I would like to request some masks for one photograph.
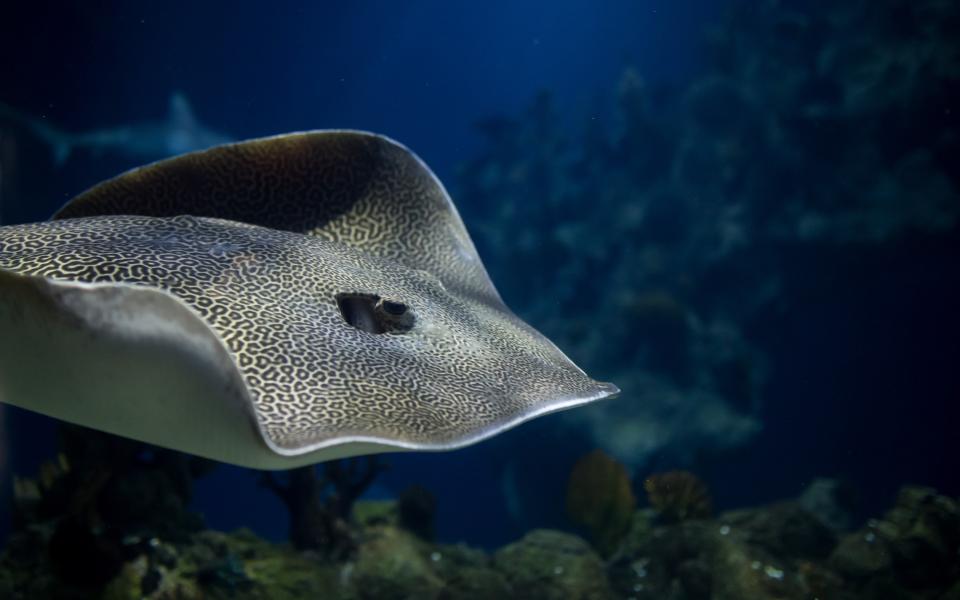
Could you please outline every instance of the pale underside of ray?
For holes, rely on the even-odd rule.
[[[62,211],[79,217],[51,223],[0,228],[0,400],[82,425],[232,463],[261,468],[287,468],[341,457],[391,450],[446,450],[476,442],[536,416],[613,395],[617,387],[592,381],[546,339],[503,307],[446,193],[426,167],[405,148],[376,135],[338,131],[259,140],[187,156],[129,173],[90,191]],[[204,202],[203,194],[246,193],[233,174],[272,175],[279,168],[280,200],[296,207],[320,198],[319,209],[303,211],[281,231],[222,220],[177,217],[186,202]],[[345,323],[334,298],[338,292],[376,294],[411,305],[416,325],[401,335],[368,333]],[[302,188],[286,170],[315,163],[332,172],[314,178],[348,188],[347,203],[332,213],[324,208],[337,190]],[[150,201],[141,212],[159,217],[129,217],[139,189]],[[260,212],[248,208],[247,221],[256,222]],[[204,167],[213,162],[208,182]]]
[[[285,469],[338,458],[402,449],[373,441],[347,441],[296,455],[280,453],[260,431],[247,388],[222,343],[193,311],[171,295],[155,289],[119,284],[109,285],[59,281],[14,274],[0,269],[0,319],[4,324],[4,334],[0,341],[0,401],[95,429],[229,463],[261,469]]]

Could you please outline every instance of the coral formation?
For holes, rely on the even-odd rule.
[[[817,517],[793,501],[721,514],[715,519],[692,520],[653,526],[638,513],[639,526],[634,527],[608,565],[608,575],[618,593],[641,600],[659,598],[774,599],[838,598],[842,600],[885,598],[939,598],[957,584],[960,573],[948,558],[960,548],[958,543],[960,504],[926,489],[904,487],[896,507],[881,519],[870,522],[866,528],[838,539]],[[917,547],[909,538],[919,522],[929,524],[919,532],[925,547],[937,549],[921,558],[912,551]],[[912,577],[911,568],[940,569],[938,577],[925,572],[918,580]],[[911,555],[915,560],[895,565],[893,555]]]
[[[604,563],[582,539],[561,532],[546,530],[534,530],[520,540],[501,549],[494,555],[494,564],[504,575],[516,598],[541,598],[545,600],[559,600],[567,598],[580,598],[586,600],[601,600],[613,597],[604,570]]]
[[[702,519],[710,516],[712,512],[712,502],[706,485],[692,473],[685,471],[670,471],[665,473],[653,474],[645,479],[644,486],[650,504],[662,518],[672,521],[684,521],[690,519]]]
[[[56,460],[43,464],[37,479],[16,479],[13,522],[16,532],[8,543],[8,551],[15,555],[43,547],[44,569],[59,580],[82,589],[101,586],[115,576],[129,556],[149,540],[161,538],[172,541],[186,540],[202,527],[202,518],[187,510],[193,479],[211,468],[209,461],[151,447],[80,427],[62,426],[61,431],[61,451]]]
[[[605,554],[613,550],[629,527],[636,503],[631,486],[630,478],[624,466],[600,450],[595,450],[577,461],[572,470],[568,481],[566,500],[567,513],[574,522],[586,529],[597,548]]]
[[[864,596],[880,593],[884,587],[888,593],[897,590],[907,598],[908,592],[927,593],[956,583],[960,575],[960,563],[956,560],[960,549],[960,504],[957,500],[937,495],[933,489],[907,486],[900,491],[894,508],[881,518],[869,521],[866,526],[843,537],[828,561],[839,573],[853,581],[858,592]]]
[[[272,473],[266,471],[261,478],[261,484],[276,494],[287,505],[290,521],[290,541],[296,549],[322,552],[333,558],[340,558],[354,552],[356,546],[347,522],[354,503],[369,486],[384,467],[376,456],[368,457],[331,461],[323,464],[323,477],[317,477],[317,466],[309,466],[291,470],[287,476],[288,482],[282,485]]]
[[[403,527],[401,501],[360,501],[352,504],[352,518],[343,521],[356,545],[348,555],[267,542],[245,529],[229,533],[193,528],[174,535],[143,537],[114,530],[121,543],[111,547],[109,534],[87,533],[90,546],[77,547],[55,559],[52,536],[69,514],[24,512],[0,560],[0,598],[81,598],[171,600],[326,598],[337,600],[424,598],[436,600],[506,598],[537,600],[622,598],[690,600],[703,599],[804,600],[815,597],[848,600],[952,598],[960,586],[960,502],[926,488],[904,487],[891,510],[856,531],[838,536],[799,501],[784,501],[767,506],[730,511],[711,518],[664,521],[646,507],[632,512],[628,530],[604,560],[583,538],[556,530],[535,530],[492,553],[462,545],[436,544]],[[77,571],[105,548],[115,551],[114,568],[93,579],[80,579],[63,567],[70,562]],[[20,480],[20,489],[55,489],[69,467],[46,466],[36,480]],[[422,489],[404,495],[421,497],[414,504],[433,507]],[[411,522],[421,531],[426,523],[419,517]]]

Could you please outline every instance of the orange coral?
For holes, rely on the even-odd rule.
[[[706,486],[699,478],[692,473],[685,471],[671,471],[652,475],[645,480],[644,485],[651,506],[664,518],[673,521],[682,521],[690,519],[707,518],[712,514],[712,502]]]
[[[604,553],[612,552],[621,538],[628,530],[636,503],[631,487],[629,475],[623,465],[600,450],[595,450],[578,460],[574,466],[569,477],[566,502],[568,514],[573,521],[587,529],[597,548]]]

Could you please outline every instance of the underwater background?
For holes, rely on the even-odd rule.
[[[4,7],[0,24],[0,225],[42,220],[83,189],[132,167],[216,143],[308,129],[355,128],[389,135],[415,151],[445,183],[504,301],[595,378],[619,385],[620,397],[533,421],[475,446],[449,453],[396,454],[317,468],[328,483],[319,502],[347,499],[327,547],[290,540],[288,507],[298,479],[194,460],[76,428],[0,404],[0,597],[719,598],[960,598],[960,194],[960,4],[949,0],[643,2],[172,2],[35,3]]]

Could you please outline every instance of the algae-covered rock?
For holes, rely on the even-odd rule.
[[[750,528],[736,523],[743,522],[776,524],[777,516],[754,516],[750,518],[724,515],[718,520],[696,520],[645,528],[640,525],[645,521],[637,518],[636,535],[628,538],[610,564],[610,579],[616,591],[624,597],[632,596],[638,600],[658,600],[662,598],[681,600],[696,599],[731,600],[802,599],[813,597],[808,579],[815,582],[819,589],[835,591],[836,580],[790,555],[776,556],[765,545],[766,541]]]
[[[293,600],[301,598],[322,598],[332,600],[347,597],[347,591],[341,581],[338,566],[318,561],[308,556],[286,548],[283,552],[265,554],[244,561],[245,572],[253,585],[242,595],[227,595],[226,598],[247,598],[259,600]]]
[[[437,545],[430,553],[429,557],[435,571],[446,583],[440,597],[445,600],[463,599],[474,600],[504,598],[510,597],[511,591],[503,574],[495,570],[489,556],[481,550],[461,544],[455,545]]]
[[[230,534],[223,534],[216,532],[206,532],[205,540],[207,545],[213,547],[217,556],[212,562],[197,565],[201,573],[206,571],[205,598],[246,598],[258,600],[288,600],[317,597],[333,599],[345,597],[345,590],[339,579],[339,570],[336,565],[319,560],[309,553],[298,552],[286,545],[276,545],[260,538],[248,530],[242,529]],[[189,567],[184,567],[181,572],[190,572]],[[196,578],[197,572],[191,571]]]
[[[304,598],[347,600],[424,598],[441,600],[519,598],[534,600],[632,598],[636,600],[810,600],[960,600],[960,567],[955,560],[960,550],[960,521],[957,501],[924,488],[903,488],[894,508],[859,531],[843,537],[826,559],[825,526],[792,502],[721,514],[717,519],[699,519],[663,524],[649,508],[634,513],[629,532],[606,565],[583,539],[559,531],[537,530],[491,555],[466,545],[430,544],[400,526],[366,525],[357,532],[358,550],[352,562],[333,561],[322,553],[295,550],[289,545],[271,543],[244,529],[231,533],[200,530],[181,543],[132,535],[123,536],[124,559],[119,570],[100,588],[62,581],[45,550],[52,533],[50,526],[32,525],[15,533],[0,559],[0,598],[16,600],[37,598],[127,600],[290,600]]]
[[[891,564],[891,557],[887,544],[877,539],[877,534],[870,528],[866,529],[846,535],[842,538],[830,557],[830,563],[833,568],[846,577],[854,579],[871,577],[888,570]]]
[[[762,547],[775,556],[789,558],[824,558],[829,555],[836,543],[833,533],[814,515],[794,502],[781,502],[758,509],[751,509],[729,512],[721,519],[722,523],[745,532],[749,543]]]
[[[494,564],[497,570],[503,574],[513,591],[513,597],[535,600],[553,600],[566,599],[599,600],[613,597],[607,578],[603,562],[586,541],[572,535],[552,530],[534,530],[520,540],[501,549],[494,555]]]
[[[148,565],[147,558],[142,556],[125,564],[116,577],[107,584],[102,593],[102,600],[136,600],[142,596],[141,581]]]
[[[474,567],[467,567],[458,569],[447,582],[440,596],[444,600],[489,600],[511,597],[511,589],[503,575],[492,568]]]
[[[140,600],[145,598],[152,600],[199,600],[218,596],[205,595],[201,587],[192,579],[178,576],[178,574],[152,564],[150,557],[142,555],[124,564],[117,576],[107,584],[102,593],[101,600]]]
[[[830,564],[839,572],[867,589],[878,580],[885,580],[888,595],[893,588],[901,587],[907,590],[919,590],[944,587],[960,579],[960,509],[956,500],[936,494],[932,489],[919,487],[903,487],[898,495],[896,505],[880,519],[871,520],[864,528],[843,537],[830,558]]]
[[[763,549],[749,545],[749,535],[738,535],[724,534],[721,525],[712,536],[711,550],[707,559],[710,563],[712,598],[716,600],[736,600],[748,598],[759,600],[790,599],[800,600],[807,597],[794,566],[787,561],[775,558],[765,553]]]
[[[397,502],[393,500],[358,500],[352,507],[351,518],[354,523],[362,527],[368,527],[389,525],[394,526],[398,525],[399,519]]]
[[[633,529],[609,565],[610,582],[620,597],[632,596],[640,600],[650,600],[661,598],[709,597],[710,589],[704,546],[707,542],[704,522],[695,521],[680,525],[653,527],[648,515],[635,517]]]
[[[404,490],[396,500],[358,500],[352,505],[351,519],[354,524],[362,528],[386,526],[400,527],[414,534],[421,539],[429,541],[433,539],[433,523],[436,506],[436,500],[430,492],[419,486],[410,486]]]
[[[213,531],[201,531],[186,545],[176,548],[153,540],[143,546],[144,553],[125,563],[117,575],[103,588],[102,597],[107,600],[145,599],[150,600],[234,599],[249,600],[288,600],[319,597],[333,599],[342,598],[346,595],[336,566],[316,560],[309,555],[262,540],[245,529],[230,534]]]
[[[636,556],[642,547],[647,543],[647,539],[651,534],[653,530],[653,522],[657,517],[656,512],[651,509],[641,509],[633,512],[628,530],[620,544],[618,551],[614,556],[614,560],[619,556]]]
[[[412,534],[391,525],[369,529],[359,547],[355,561],[344,567],[343,573],[350,585],[350,597],[365,600],[438,599],[444,585],[443,581],[434,571],[430,561],[428,548]]]
[[[951,581],[960,576],[960,504],[954,499],[936,494],[935,490],[919,487],[903,487],[898,495],[897,503],[884,519],[894,527],[896,533],[890,544],[895,571],[908,587],[919,588]]]

